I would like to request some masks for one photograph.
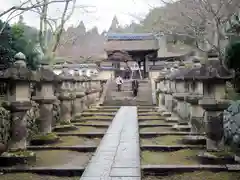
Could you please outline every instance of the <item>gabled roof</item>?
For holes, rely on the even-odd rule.
[[[113,40],[151,40],[155,39],[155,36],[151,33],[107,33],[107,35],[106,36],[108,41]]]

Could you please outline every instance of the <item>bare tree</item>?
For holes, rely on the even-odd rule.
[[[167,1],[161,0],[165,5],[161,14],[155,23],[159,25],[155,27],[155,30],[162,31],[166,33],[184,35],[195,39],[197,48],[201,49],[202,51],[206,51],[210,49],[213,49],[217,51],[222,58],[223,54],[223,46],[222,41],[226,40],[227,38],[225,31],[226,24],[237,11],[238,13],[240,5],[239,0],[181,0],[173,2],[173,0]],[[201,46],[204,44],[206,46]]]
[[[58,46],[66,23],[71,17],[74,12],[75,8],[79,8],[85,12],[90,12],[86,9],[93,7],[91,6],[80,5],[76,6],[76,0],[27,0],[18,5],[19,6],[14,6],[0,13],[0,17],[7,16],[6,24],[12,19],[26,12],[30,11],[39,14],[39,33],[38,38],[40,47],[45,59],[51,63],[53,63],[55,55],[56,50]],[[51,12],[56,11],[56,8],[58,12],[57,17],[52,17]],[[0,34],[5,27],[5,26],[0,30]]]
[[[42,7],[42,6],[57,3],[62,3],[66,1],[64,0],[53,0],[45,2],[46,1],[40,0],[27,0],[23,2],[19,2],[19,5],[13,6],[1,12],[0,13],[0,18],[6,17],[5,18],[5,19],[3,27],[2,26],[0,30],[0,34],[2,33],[8,23],[13,19],[19,16],[28,11],[34,11],[34,9]]]
[[[92,12],[87,8],[96,8],[92,6],[80,5],[76,5],[76,0],[65,0],[63,7],[62,5],[62,10],[63,11],[59,12],[58,17],[51,17],[50,12],[52,11],[49,3],[46,3],[50,1],[48,0],[42,0],[45,1],[44,5],[40,7],[35,9],[35,13],[36,11],[40,16],[40,22],[39,39],[39,43],[42,51],[44,55],[44,59],[48,61],[51,64],[55,63],[54,62],[56,51],[60,43],[61,37],[64,31],[64,27],[66,23],[71,17],[74,12],[75,9],[77,8],[81,10],[85,13],[87,13]]]
[[[24,2],[20,2],[20,4],[16,6],[13,6],[6,10],[4,10],[4,11],[0,13],[0,18],[4,16],[5,15],[7,15],[17,11],[29,11],[29,10],[44,6],[45,5],[53,4],[54,3],[65,2],[65,0],[55,0],[49,1],[39,0],[33,1],[35,0],[25,0]]]
[[[40,15],[39,43],[42,51],[44,55],[44,59],[49,61],[52,64],[55,56],[55,52],[58,46],[62,33],[63,32],[65,23],[69,20],[73,13],[76,6],[76,0],[65,0],[63,9],[59,17],[53,18],[52,19],[49,15],[50,10],[49,3],[48,5],[49,0],[42,0],[46,3],[44,5],[36,9],[36,12]]]

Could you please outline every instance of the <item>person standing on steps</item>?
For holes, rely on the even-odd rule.
[[[121,76],[119,76],[116,78],[117,90],[119,93],[121,90],[121,86],[123,83],[123,78],[122,80]]]
[[[128,66],[126,67],[125,68],[125,79],[130,79],[130,72],[131,74],[130,67]]]
[[[132,89],[134,98],[136,98],[138,93],[139,83],[135,78],[132,82]]]

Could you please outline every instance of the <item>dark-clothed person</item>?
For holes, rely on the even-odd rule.
[[[133,96],[136,97],[138,93],[139,83],[136,79],[132,81],[132,86]]]

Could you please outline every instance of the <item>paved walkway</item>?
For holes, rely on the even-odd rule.
[[[139,136],[138,129],[137,111],[137,107],[131,106],[122,106],[117,113],[112,123],[107,132],[103,138],[95,154],[90,161],[82,176],[80,180],[141,180],[140,161]]]

